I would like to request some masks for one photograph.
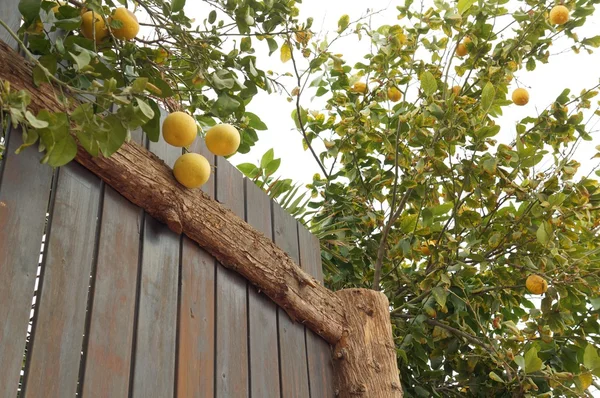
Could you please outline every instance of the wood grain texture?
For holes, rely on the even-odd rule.
[[[277,335],[277,308],[273,302],[254,287],[250,285],[248,301],[249,321],[249,342],[251,386],[251,397],[278,397],[280,393],[279,362]],[[251,181],[246,179],[246,183],[247,222],[266,236],[272,236],[272,223],[269,197]]]
[[[40,247],[44,229],[53,171],[50,167],[38,163],[41,157],[36,148],[28,148],[16,156],[14,152],[22,142],[20,130],[13,130],[11,139],[7,148],[5,163],[0,186],[0,303],[11,303],[0,306],[0,397],[14,397],[17,391],[23,359],[27,329],[30,317],[31,304],[40,254]]]
[[[279,337],[282,398],[295,397],[302,398],[310,396],[310,390],[307,367],[305,336],[305,327],[299,323],[295,323],[282,310],[278,309],[279,315]],[[273,217],[274,239],[276,244],[289,254],[294,261],[299,262],[298,233],[295,219],[278,205],[273,202]]]
[[[129,384],[137,283],[140,239],[140,229],[143,215],[140,209],[129,202],[109,187],[106,187],[104,198],[98,252],[98,260],[96,268],[94,293],[92,300],[89,335],[87,342],[85,372],[83,380],[83,397],[127,397]]]
[[[132,397],[168,397],[174,395],[175,383],[176,329],[177,320],[178,283],[180,244],[180,236],[168,229],[146,213],[144,225],[141,278],[138,311]],[[159,142],[150,144],[150,150],[172,165],[182,151],[178,148],[170,147],[162,138]]]
[[[73,163],[59,169],[54,207],[51,217],[52,222],[48,242],[48,249],[43,267],[43,281],[37,300],[37,312],[31,348],[31,354],[26,377],[25,398],[74,396],[76,391],[85,323],[87,298],[96,240],[96,231],[100,191],[100,180],[77,164]]]
[[[345,289],[335,293],[345,302],[348,325],[343,337],[334,348],[334,358],[335,388],[341,397],[372,398],[370,397],[402,398],[403,393],[399,380],[399,373],[395,346],[392,334],[389,309],[389,302],[386,296],[381,292],[368,289]]]
[[[120,150],[109,158],[99,157],[93,158],[80,146],[76,160],[101,178],[118,192],[158,220],[166,224],[177,233],[184,233],[219,260],[223,265],[239,273],[256,286],[282,308],[294,319],[303,323],[333,345],[342,335],[344,320],[341,302],[331,291],[316,283],[314,279],[298,267],[295,262],[271,241],[224,207],[204,194],[200,194],[194,190],[187,190],[176,183],[169,167],[143,147],[131,142],[123,145]],[[0,42],[0,78],[10,80],[14,89],[26,89],[31,95],[30,111],[37,113],[41,109],[62,110],[51,89],[44,85],[39,89],[31,83],[31,65],[5,44]]]
[[[333,370],[332,364],[331,349],[330,345],[312,331],[307,330],[307,338],[306,342],[307,346],[308,371],[310,380],[311,398],[329,398],[334,397]],[[308,231],[305,227],[298,223],[300,263],[305,270],[316,278],[321,284],[323,281],[320,244],[318,239]]]
[[[217,266],[216,283],[216,375],[215,396],[226,398],[231,397],[242,398],[248,396],[248,358],[247,335],[247,281],[240,275],[219,265]],[[243,177],[237,169],[223,158],[217,156],[216,163],[216,198],[232,210],[235,215],[243,219],[244,215],[244,200]]]
[[[214,347],[215,297],[215,272],[216,260],[189,238],[184,236],[182,250],[182,265],[179,324],[178,369],[177,396],[181,398],[201,398],[214,396],[214,367],[215,351]],[[210,164],[214,166],[214,156],[206,148],[201,139],[197,139],[190,149],[191,152],[200,153],[208,159]],[[214,172],[202,189],[209,196],[214,197]]]

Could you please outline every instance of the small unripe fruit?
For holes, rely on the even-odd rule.
[[[546,292],[548,288],[548,284],[546,280],[538,275],[532,274],[527,278],[526,283],[526,288],[533,294],[542,294]]]
[[[456,54],[460,57],[462,57],[468,54],[467,44],[471,43],[471,39],[468,37],[466,37],[463,41],[463,42],[458,44],[456,51]]]
[[[460,86],[457,85],[452,87],[452,91],[455,96],[458,96],[460,94],[461,90],[461,86]]]
[[[522,106],[527,104],[529,100],[529,94],[527,90],[523,88],[517,88],[517,89],[513,91],[512,98],[513,103],[519,106]]]
[[[551,24],[556,25],[561,25],[566,23],[569,19],[569,12],[568,8],[563,5],[558,5],[553,7],[549,15],[549,20]]]

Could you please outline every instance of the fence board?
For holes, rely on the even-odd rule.
[[[83,397],[124,397],[128,395],[135,309],[140,232],[142,212],[111,188],[107,187],[105,192],[103,214],[100,229],[100,236],[94,293],[93,297],[83,385]]]
[[[259,293],[255,287],[249,286],[248,308],[249,314],[249,345],[251,385],[251,397],[278,397],[280,393],[279,365],[277,338],[277,307],[268,297]],[[245,180],[246,188],[247,222],[260,232],[269,237],[272,237],[272,222],[269,197],[251,181]]]
[[[75,162],[59,169],[55,199],[48,242],[48,249],[42,270],[43,280],[38,298],[36,319],[32,339],[31,354],[26,375],[25,397],[61,397],[74,396],[76,392],[86,312],[87,298],[94,253],[97,219],[100,194],[100,180]]]
[[[182,264],[179,323],[178,368],[177,396],[181,398],[201,398],[214,396],[214,359],[215,351],[214,347],[215,297],[215,274],[216,260],[188,238],[184,236],[182,250]],[[215,159],[199,138],[189,150],[200,153],[207,158],[213,167]],[[214,197],[214,173],[202,188],[209,196]]]
[[[31,304],[40,253],[40,247],[44,230],[47,207],[53,172],[51,168],[38,162],[42,155],[34,148],[28,148],[18,155],[13,154],[22,141],[20,130],[12,130],[12,137],[6,150],[5,167],[1,176],[0,197],[0,304],[0,333],[0,397],[13,397],[17,391],[23,359],[27,328],[30,317]]]
[[[247,281],[238,274],[218,265],[216,277],[216,322],[216,397],[233,397],[240,398],[248,396],[248,359],[247,336]],[[217,165],[216,174],[216,199],[231,209],[234,213],[243,218],[244,210],[243,177],[237,169],[223,158],[218,157],[216,161]]]
[[[311,398],[327,398],[334,397],[333,372],[330,345],[313,332],[307,329],[306,336],[308,366],[310,381],[310,388]],[[303,226],[298,224],[300,255],[300,262],[302,266],[307,272],[315,277],[319,282],[323,283],[323,277],[321,261],[321,253],[319,240],[313,235]]]
[[[176,330],[178,297],[179,249],[180,236],[174,233],[148,215],[145,215],[140,286],[136,338],[132,397],[168,397],[174,395],[175,379]],[[181,153],[180,149],[168,145],[161,137],[159,143],[150,143],[150,150],[172,167],[176,159]]]
[[[19,0],[2,0],[0,3],[0,14],[4,22],[10,27],[12,31],[16,33],[20,25],[21,17],[18,8]],[[16,42],[8,32],[5,28],[0,27],[0,39],[9,45],[13,48],[17,46]]]
[[[281,377],[282,398],[295,397],[302,398],[309,397],[309,384],[307,366],[305,336],[305,327],[300,324],[294,323],[283,310],[278,309]],[[291,256],[297,264],[300,259],[298,245],[298,232],[295,219],[278,205],[273,202],[273,222],[275,243]]]

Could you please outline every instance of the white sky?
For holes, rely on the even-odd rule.
[[[500,121],[502,127],[500,142],[509,142],[515,135],[514,124],[525,116],[535,116],[547,106],[567,87],[571,88],[571,94],[578,94],[582,89],[596,85],[600,77],[600,49],[591,55],[583,52],[577,55],[571,52],[560,53],[572,45],[566,40],[558,40],[552,45],[550,63],[545,65],[539,63],[532,73],[522,69],[515,73],[520,85],[527,87],[530,93],[530,102],[524,107],[510,106],[504,109],[504,115]],[[256,164],[261,155],[272,146],[275,150],[275,156],[283,159],[278,173],[287,178],[307,183],[312,182],[312,175],[320,170],[309,152],[302,149],[300,133],[296,132],[290,115],[296,104],[285,101],[287,97],[260,92],[247,109],[257,114],[269,127],[268,131],[259,132],[259,141],[248,155],[237,154],[230,159],[233,163],[252,162]],[[312,30],[319,36],[334,37],[339,17],[344,13],[349,14],[351,20],[355,20],[367,13],[367,9],[385,11],[371,17],[374,28],[383,24],[404,24],[405,20],[398,21],[396,7],[404,1],[372,0],[368,2],[341,0],[305,0],[299,5],[301,22],[310,16],[314,18]],[[365,38],[357,44],[356,35],[352,36],[336,43],[335,52],[344,54],[344,58],[349,65],[362,60],[362,56],[368,52],[369,41]],[[279,58],[279,51],[267,58],[266,43],[254,41],[254,45],[257,50],[258,66],[265,70],[271,69],[277,71],[292,70],[291,61],[283,65]],[[600,144],[600,134],[593,134],[594,142],[582,142],[575,157],[583,165],[582,170],[588,170],[597,162],[589,160],[595,153],[594,147]],[[593,16],[588,18],[586,25],[576,31],[580,38],[595,36],[600,33],[600,10]],[[188,2],[185,13],[199,22],[207,16],[204,2]],[[302,104],[311,109],[311,92],[303,96]],[[512,11],[524,3],[512,1],[506,5]],[[294,85],[290,79],[290,91]],[[499,22],[497,26],[506,25]]]

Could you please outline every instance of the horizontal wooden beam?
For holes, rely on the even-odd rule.
[[[263,235],[222,205],[198,189],[190,191],[176,182],[169,167],[155,155],[143,147],[130,141],[109,158],[91,156],[79,145],[76,161],[98,176],[126,198],[177,233],[183,233],[196,242],[226,267],[242,275],[287,312],[292,319],[304,324],[331,344],[337,343],[341,338],[345,323],[342,301],[338,296],[323,286],[294,263],[292,259],[269,238]],[[32,65],[6,44],[0,41],[0,79],[10,82],[12,90],[26,90],[31,96],[30,110],[36,113],[43,109],[59,112],[74,108],[75,103],[65,105],[58,99],[52,86],[46,84],[39,87],[34,86],[32,78]]]

